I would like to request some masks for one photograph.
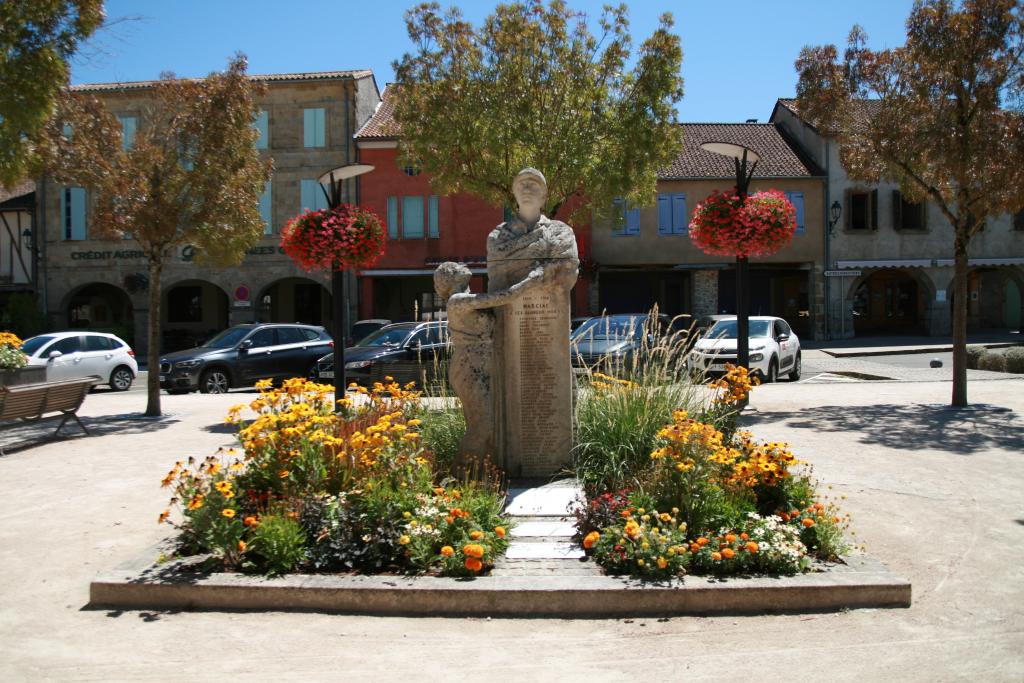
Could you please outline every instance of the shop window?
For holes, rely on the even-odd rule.
[[[178,286],[169,291],[167,303],[168,312],[167,317],[169,323],[190,323],[202,321],[202,286]]]
[[[899,190],[893,190],[892,198],[893,206],[893,229],[899,231],[919,231],[926,229],[926,203],[909,202]]]

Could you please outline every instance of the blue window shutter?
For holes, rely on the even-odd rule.
[[[322,108],[306,108],[304,111],[304,147],[325,147],[325,110]]]
[[[428,200],[428,237],[435,238],[439,238],[439,198],[435,195],[431,195]]]
[[[626,212],[626,235],[640,235],[640,212],[639,208],[628,208]]]
[[[268,149],[269,133],[268,112],[264,110],[260,110],[257,115],[254,124],[254,128],[258,131],[258,136],[255,142],[256,149]]]
[[[77,241],[86,239],[86,218],[85,201],[86,197],[84,188],[78,187],[66,187],[61,196],[61,209],[64,221],[64,239]]]
[[[264,234],[269,235],[273,234],[272,209],[272,198],[271,181],[268,181],[265,185],[264,189],[259,199],[259,207],[260,215],[265,223]]]
[[[317,181],[313,179],[301,179],[300,206],[300,211],[317,210],[317,195],[319,192],[319,187]]]
[[[423,202],[424,198],[420,196],[403,197],[402,210],[402,238],[422,238],[424,235],[424,211]]]
[[[397,197],[391,196],[387,198],[387,223],[388,235],[390,239],[398,239],[398,206]]]
[[[326,132],[326,111],[322,107],[316,110],[316,146],[321,147],[325,146],[326,135],[325,130]]]
[[[658,220],[658,235],[668,235],[673,233],[672,195],[664,194],[657,194]]]
[[[804,194],[801,192],[785,192],[787,198],[794,206],[796,214],[796,234],[805,234],[805,225]]]
[[[613,215],[617,220],[621,219],[621,225],[617,225],[613,231],[613,235],[622,235],[626,234],[626,205],[624,200],[620,199],[615,199],[613,202]]]
[[[688,234],[688,209],[685,193],[677,193],[672,195],[672,233],[683,235]]]
[[[118,116],[122,129],[122,149],[129,150],[133,147],[135,135],[137,127],[137,117],[131,116]]]

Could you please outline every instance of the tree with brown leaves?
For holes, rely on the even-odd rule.
[[[264,228],[257,202],[270,176],[272,161],[262,159],[255,147],[257,100],[266,86],[247,77],[245,57],[238,55],[223,72],[200,79],[178,79],[167,73],[153,86],[131,146],[125,149],[118,119],[97,100],[67,91],[60,99],[41,151],[50,176],[57,182],[85,187],[92,193],[92,237],[114,239],[131,237],[148,260],[149,292],[148,353],[149,374],[146,416],[160,415],[159,357],[161,333],[161,276],[165,262],[184,244],[195,248],[197,262],[223,266],[240,263],[246,250],[260,240]]]
[[[854,26],[842,61],[834,45],[805,47],[795,65],[799,73],[797,105],[802,117],[839,143],[842,163],[851,178],[874,183],[884,179],[896,182],[909,200],[933,202],[954,230],[953,407],[967,406],[966,347],[968,248],[971,237],[984,226],[986,219],[1024,208],[1024,120],[1021,109],[1024,86],[1024,11],[1021,0],[917,0],[907,21],[907,40],[903,47],[876,51],[866,48],[866,35],[860,27]],[[871,116],[857,116],[868,105]]]

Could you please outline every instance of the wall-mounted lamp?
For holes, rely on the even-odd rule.
[[[23,245],[31,250],[33,246],[33,231],[29,228],[25,228],[21,234]]]
[[[830,210],[829,233],[830,236],[834,236],[835,232],[834,231],[835,225],[839,222],[842,211],[842,204],[837,200],[831,204]]]

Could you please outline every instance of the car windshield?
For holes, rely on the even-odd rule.
[[[396,328],[390,328],[384,327],[372,333],[364,338],[355,345],[358,347],[370,347],[401,346],[415,328],[404,327]]]
[[[716,322],[714,326],[709,329],[706,336],[713,339],[736,339],[738,321],[734,319],[730,320],[723,320]],[[767,320],[749,320],[749,337],[770,337],[771,321]]]
[[[600,317],[590,319],[581,325],[573,334],[573,340],[584,338],[593,339],[626,339],[632,337],[638,339],[642,336],[645,318],[640,317]]]
[[[201,347],[223,349],[235,347],[253,328],[246,327],[236,327],[225,330],[204,343]]]
[[[52,336],[39,336],[28,339],[24,342],[21,347],[22,352],[28,355],[33,355],[42,347],[54,339],[56,338]]]

